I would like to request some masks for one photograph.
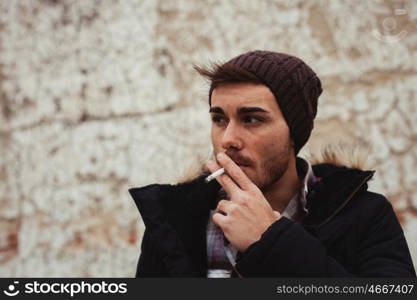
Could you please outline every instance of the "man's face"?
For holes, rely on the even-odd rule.
[[[214,89],[212,95],[210,112],[212,121],[211,138],[215,154],[222,152],[228,154],[250,179],[254,183],[261,189],[265,188],[278,181],[288,168],[290,160],[294,155],[288,126],[272,93],[266,85],[247,83],[231,83],[222,85]]]

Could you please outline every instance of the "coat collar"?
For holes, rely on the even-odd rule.
[[[186,209],[189,214],[194,217],[199,217],[208,215],[209,210],[215,208],[216,204],[216,199],[221,188],[220,184],[216,180],[212,180],[211,182],[207,183],[203,180],[210,174],[205,172],[200,176],[191,182],[184,184],[184,188],[188,190],[188,192],[185,196],[184,200]]]
[[[155,242],[165,258],[165,264],[171,276],[178,277],[195,277],[193,276],[205,277],[207,268],[206,237],[206,226],[210,209],[215,205],[215,199],[217,194],[221,187],[215,180],[207,184],[203,181],[207,174],[205,174],[190,182],[176,185],[160,184],[155,184],[139,188],[128,189],[140,212],[146,228],[154,237],[153,241]]]
[[[304,220],[303,223],[320,227],[324,225],[334,217],[339,212],[343,209],[356,193],[367,190],[367,183],[372,177],[375,171],[364,171],[359,169],[351,168],[329,164],[318,164],[313,166],[313,172],[318,179],[315,183],[311,185],[307,198],[307,207],[309,213]]]

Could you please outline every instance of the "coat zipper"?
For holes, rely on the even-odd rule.
[[[235,268],[236,262],[230,250],[226,245],[224,248],[224,249],[229,260],[229,261],[231,264],[233,268],[233,269],[239,277],[239,278],[243,278],[243,277],[240,273],[236,268],[236,266]]]

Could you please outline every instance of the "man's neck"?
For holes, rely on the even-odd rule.
[[[278,181],[266,188],[262,190],[263,194],[270,204],[273,209],[274,210],[282,213],[285,209],[290,201],[293,197],[299,190],[303,182],[299,179],[294,159],[289,162],[289,166],[285,172]]]

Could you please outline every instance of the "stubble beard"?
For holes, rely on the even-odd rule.
[[[265,160],[262,165],[260,170],[264,170],[260,177],[259,182],[257,185],[261,191],[267,190],[271,187],[278,181],[280,180],[287,170],[290,159],[291,151],[290,146],[288,142],[279,153],[278,155],[273,158],[273,160]]]

